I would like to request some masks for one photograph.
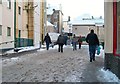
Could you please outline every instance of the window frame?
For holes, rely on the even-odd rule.
[[[18,6],[18,14],[21,15],[21,8],[22,7]]]
[[[7,5],[8,9],[11,9],[11,0],[7,0]]]
[[[114,0],[113,5],[113,40],[114,38],[113,43],[113,52],[114,56],[120,56],[120,54],[115,53],[117,52],[117,32],[118,34],[117,29],[117,24],[118,26],[117,21],[117,4],[116,0]]]

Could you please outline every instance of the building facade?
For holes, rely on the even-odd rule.
[[[55,30],[54,25],[47,21],[46,33],[51,33],[55,32]]]
[[[47,21],[47,15],[46,11],[47,13],[46,8],[46,0],[41,0],[40,3],[40,34],[41,38],[40,36],[42,44],[44,39],[46,33]]]
[[[15,34],[16,38],[16,47],[34,46],[39,46],[41,41],[41,32],[44,33],[43,29],[44,31],[45,29],[45,25],[42,24],[46,24],[45,21],[46,21],[45,19],[42,23],[42,19],[46,18],[44,17],[46,16],[42,17],[41,14],[42,16],[42,12],[41,10],[42,4],[44,1],[42,3],[42,0],[27,0],[29,1],[24,0],[23,2],[16,2],[16,9],[17,7],[16,12],[16,34],[15,32],[16,36]],[[21,17],[19,13],[19,12],[21,11]],[[22,29],[20,29],[20,28],[22,24]],[[46,7],[42,8],[45,10],[44,8]],[[18,10],[21,9],[23,10]],[[18,26],[17,24],[18,22]]]
[[[0,17],[0,50],[4,51],[7,50],[20,47],[35,46],[36,46],[40,45],[41,37],[41,24],[45,24],[43,25],[43,29],[45,29],[46,20],[44,20],[45,21],[41,23],[41,8],[40,9],[41,5],[41,0],[22,0],[22,2],[18,0],[15,0],[11,2],[11,0],[7,0],[3,2],[1,1],[3,0],[0,0],[0,12],[1,10]],[[42,17],[44,19],[46,18],[44,17]],[[5,17],[2,16],[5,15]],[[45,10],[45,5],[44,8]]]
[[[41,39],[40,30],[41,32],[40,27],[40,2],[41,4],[40,0],[34,0],[34,6],[33,4],[34,8],[34,41],[33,39],[34,42],[33,43],[35,47],[38,47],[40,44]]]
[[[94,19],[90,18],[91,19],[87,19],[83,18],[85,19],[78,21],[80,22],[73,22],[72,25],[72,33],[75,34],[77,35],[75,36],[80,36],[81,34],[82,37],[86,37],[89,32],[90,34],[90,30],[93,29],[97,35],[100,41],[100,42],[104,42],[104,19],[98,19],[100,18],[95,19],[94,17]]]
[[[21,2],[16,0],[15,9],[15,18],[16,16],[15,21],[16,21],[15,24],[15,47],[20,47],[33,46],[34,32],[34,11],[33,4],[33,0],[27,0],[29,1],[24,0]]]
[[[120,0],[112,0],[110,3],[109,0],[106,0],[105,3],[105,10],[104,8],[105,12],[105,68],[110,70],[114,73],[120,78],[120,65],[119,67],[120,61],[120,9],[119,11],[120,7]]]
[[[15,3],[11,2],[11,0],[3,0],[5,1],[0,0],[0,51],[4,52],[4,51],[14,48],[14,4]]]
[[[62,33],[63,27],[63,14],[61,10],[57,10],[53,9],[53,13],[51,18],[51,22],[54,26],[55,24],[55,29],[56,31],[54,32],[58,33]]]

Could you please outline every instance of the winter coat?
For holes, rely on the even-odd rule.
[[[47,43],[51,43],[51,39],[50,36],[45,36],[44,41]]]
[[[57,44],[65,44],[65,38],[64,37],[60,35],[57,40]]]
[[[83,38],[79,37],[78,42],[80,45],[82,43],[82,39]]]
[[[72,43],[77,43],[78,41],[79,40],[75,37],[72,38]]]
[[[94,33],[89,33],[86,38],[86,42],[90,45],[99,45],[99,41],[97,35]]]

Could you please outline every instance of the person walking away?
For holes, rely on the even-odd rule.
[[[90,58],[90,62],[92,62],[92,60],[95,61],[95,57],[96,47],[99,46],[99,42],[98,37],[94,32],[93,28],[90,33],[87,35],[86,40],[86,41],[89,45],[89,50]]]
[[[73,51],[76,50],[77,50],[77,43],[78,41],[75,35],[75,33],[72,39],[72,41]]]
[[[51,43],[51,39],[48,33],[47,33],[44,39],[45,43],[46,41],[46,46],[47,50],[49,50],[49,46],[52,42]]]
[[[81,49],[82,39],[81,35],[78,40],[79,48],[80,49]]]
[[[63,46],[65,43],[65,41],[64,36],[60,35],[59,36],[57,40],[58,48],[58,52],[62,52],[63,54]]]
[[[68,39],[67,35],[64,36],[65,44],[66,45],[67,45],[67,41]]]

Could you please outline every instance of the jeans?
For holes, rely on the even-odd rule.
[[[75,42],[73,42],[73,50],[77,50],[77,43]]]
[[[49,43],[46,43],[47,50],[49,50]]]
[[[89,45],[89,50],[90,58],[91,62],[93,60],[95,60],[95,55],[96,49],[96,45]]]

